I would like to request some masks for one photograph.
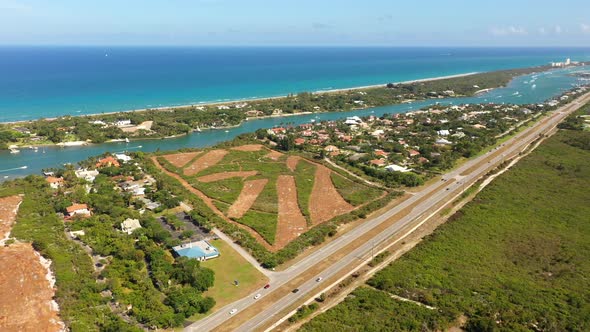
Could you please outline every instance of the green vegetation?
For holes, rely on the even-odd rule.
[[[277,229],[278,217],[276,213],[269,213],[261,212],[253,210],[249,210],[239,219],[237,221],[252,228],[266,240],[269,244],[274,244]]]
[[[293,316],[289,317],[288,321],[292,323],[309,316],[310,315],[319,307],[317,303],[313,303],[309,305],[304,305],[297,309],[296,313]]]
[[[374,267],[382,263],[385,259],[391,255],[391,252],[389,251],[385,251],[375,256],[368,264],[368,266],[373,267]]]
[[[304,326],[303,331],[343,330],[346,325],[355,330],[373,331],[382,330],[439,330],[448,327],[461,315],[468,317],[466,331],[584,331],[590,329],[590,282],[583,276],[590,275],[590,225],[587,221],[590,214],[589,198],[590,176],[590,151],[578,147],[570,142],[586,141],[590,135],[587,131],[561,130],[506,173],[498,178],[448,221],[414,249],[374,276],[368,283],[379,290],[358,289],[351,298]],[[417,305],[387,299],[388,292],[438,308],[438,311],[429,311]],[[407,316],[401,308],[407,308],[413,313]]]
[[[196,188],[201,191],[208,196],[214,199],[231,205],[237,198],[242,190],[244,183],[241,178],[236,177],[234,178],[230,178],[218,181],[205,183],[197,180],[190,182],[192,186]]]
[[[310,163],[303,160],[300,160],[297,165],[295,171],[295,180],[297,191],[298,198],[298,202],[301,212],[306,219],[309,224],[311,221],[311,216],[309,208],[309,203],[315,180],[315,175],[317,167]]]
[[[339,193],[347,202],[354,206],[360,205],[378,198],[384,193],[383,191],[348,179],[336,173],[331,173],[331,178],[332,182]]]
[[[350,294],[344,301],[325,313],[321,314],[302,326],[299,331],[306,332],[341,331],[364,331],[368,332],[379,331],[436,331],[443,330],[447,326],[440,318],[438,312],[413,304],[392,299],[389,295],[384,292],[365,287],[361,287]]]
[[[252,206],[251,209],[267,213],[278,214],[278,205],[277,182],[277,178],[279,174],[277,174],[271,178],[268,178],[268,181],[263,190],[262,190]],[[264,178],[264,175],[260,175],[259,178]]]

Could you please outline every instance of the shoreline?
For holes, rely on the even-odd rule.
[[[127,110],[108,112],[83,114],[75,115],[65,114],[60,116],[47,118],[39,118],[28,120],[10,121],[0,122],[0,125],[6,125],[28,123],[44,119],[48,121],[53,121],[62,117],[91,117],[105,115],[111,115],[125,113],[129,113],[153,111],[170,111],[175,109],[202,106],[212,106],[233,104],[243,102],[248,102],[263,101],[287,98],[289,94],[285,95],[255,98],[244,98],[225,101],[207,102],[174,106],[164,106],[153,108],[147,108]],[[406,81],[394,82],[389,82],[380,84],[325,90],[318,90],[310,93],[318,95],[350,91],[355,91],[383,87],[390,83],[395,84],[409,84],[457,78],[479,74],[482,72],[468,72],[465,73],[426,78]],[[271,115],[266,117],[275,117],[288,116],[286,115],[279,115],[275,116]],[[265,117],[254,117],[257,119]]]

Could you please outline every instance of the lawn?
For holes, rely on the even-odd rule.
[[[209,242],[221,252],[220,257],[208,261],[202,262],[202,266],[212,269],[215,273],[215,285],[203,294],[209,296],[215,299],[216,304],[212,312],[247,295],[264,286],[269,280],[255,268],[227,243],[220,239]],[[190,318],[195,321],[206,315],[197,315]],[[239,286],[234,286],[234,280],[239,280]]]
[[[386,294],[392,293],[439,308],[435,317],[422,317],[422,327],[416,328],[413,324],[416,318],[405,315],[392,315],[387,323],[406,327],[399,330],[443,329],[461,315],[467,316],[466,331],[523,331],[534,330],[557,331],[586,331],[590,330],[590,236],[590,163],[590,132],[563,130],[546,141],[536,150],[494,181],[461,210],[414,249],[375,275],[368,283]],[[349,299],[323,314],[304,327],[303,331],[328,330],[335,326],[358,326],[356,312],[362,311],[368,318],[382,312],[395,312],[399,309],[397,303],[382,302],[378,307],[369,302]],[[367,331],[377,331],[383,329],[366,320],[359,329]]]
[[[237,220],[240,223],[248,226],[255,230],[259,234],[270,244],[274,244],[275,240],[276,233],[278,220],[278,215],[276,214],[261,212],[252,210],[248,210],[241,218]]]

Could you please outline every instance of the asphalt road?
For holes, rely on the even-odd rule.
[[[284,271],[267,273],[270,279],[271,288],[257,291],[237,301],[222,308],[209,316],[186,327],[185,331],[208,331],[218,328],[225,331],[223,324],[237,318],[245,322],[235,331],[249,331],[260,330],[263,325],[281,319],[277,315],[295,303],[313,296],[311,292],[331,277],[343,274],[343,269],[356,262],[358,265],[365,264],[370,258],[375,245],[401,234],[400,230],[426,217],[426,212],[452,199],[490,170],[508,158],[515,156],[541,135],[547,133],[568,115],[590,101],[590,92],[546,117],[519,133],[496,149],[469,161],[443,176],[444,180],[427,186],[404,201],[381,215],[366,221],[295,264]],[[297,286],[300,292],[294,293],[276,289],[281,286],[296,279],[300,275],[337,252],[375,227],[414,204],[416,204],[408,214],[379,234],[350,252],[346,256]],[[282,291],[285,295],[268,307],[256,304],[274,291]],[[240,311],[259,305],[260,309],[255,316],[248,318],[240,316]],[[253,299],[256,294],[261,294],[262,298],[257,300]],[[234,308],[238,310],[234,316],[229,313]],[[323,280],[316,283],[316,278],[321,276]]]

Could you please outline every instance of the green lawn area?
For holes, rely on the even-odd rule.
[[[304,160],[300,160],[295,170],[295,180],[297,189],[298,201],[299,206],[302,213],[308,222],[309,224],[311,221],[310,217],[309,204],[310,198],[313,187],[315,180],[315,174],[317,167],[314,165]]]
[[[379,189],[373,188],[346,178],[339,174],[332,172],[331,177],[332,182],[339,193],[347,202],[354,206],[357,206],[376,199],[381,196],[384,192]]]
[[[238,177],[234,177],[218,181],[206,183],[194,180],[190,183],[193,187],[203,192],[207,196],[212,198],[229,204],[233,204],[239,195],[242,190],[244,183],[242,179]]]
[[[264,238],[269,244],[274,244],[275,240],[276,233],[278,221],[278,215],[276,214],[262,212],[250,210],[239,219],[237,221],[252,228]]]
[[[399,314],[400,303],[385,300],[376,305],[372,300],[380,291],[371,291],[372,295],[364,299],[355,291],[358,297],[347,300],[305,325],[302,331],[318,331],[340,326],[351,326],[348,330],[383,331],[385,325],[372,323],[370,318],[391,313],[383,322],[387,326],[397,326],[396,330],[443,330],[462,314],[468,318],[466,331],[590,331],[590,203],[590,132],[563,130],[546,141],[536,150],[494,181],[461,210],[414,249],[375,275],[368,283],[385,294],[391,293],[439,308],[435,315],[417,316]],[[359,312],[363,312],[364,322],[359,324]]]
[[[216,303],[214,308],[211,312],[245,296],[262,287],[268,282],[268,279],[247,261],[225,241],[218,239],[209,242],[221,252],[220,257],[207,261],[203,262],[202,266],[212,269],[215,273],[215,285],[203,294],[209,296],[215,299]],[[198,320],[206,315],[195,315],[189,320]],[[234,280],[239,280],[239,286],[234,286]]]

